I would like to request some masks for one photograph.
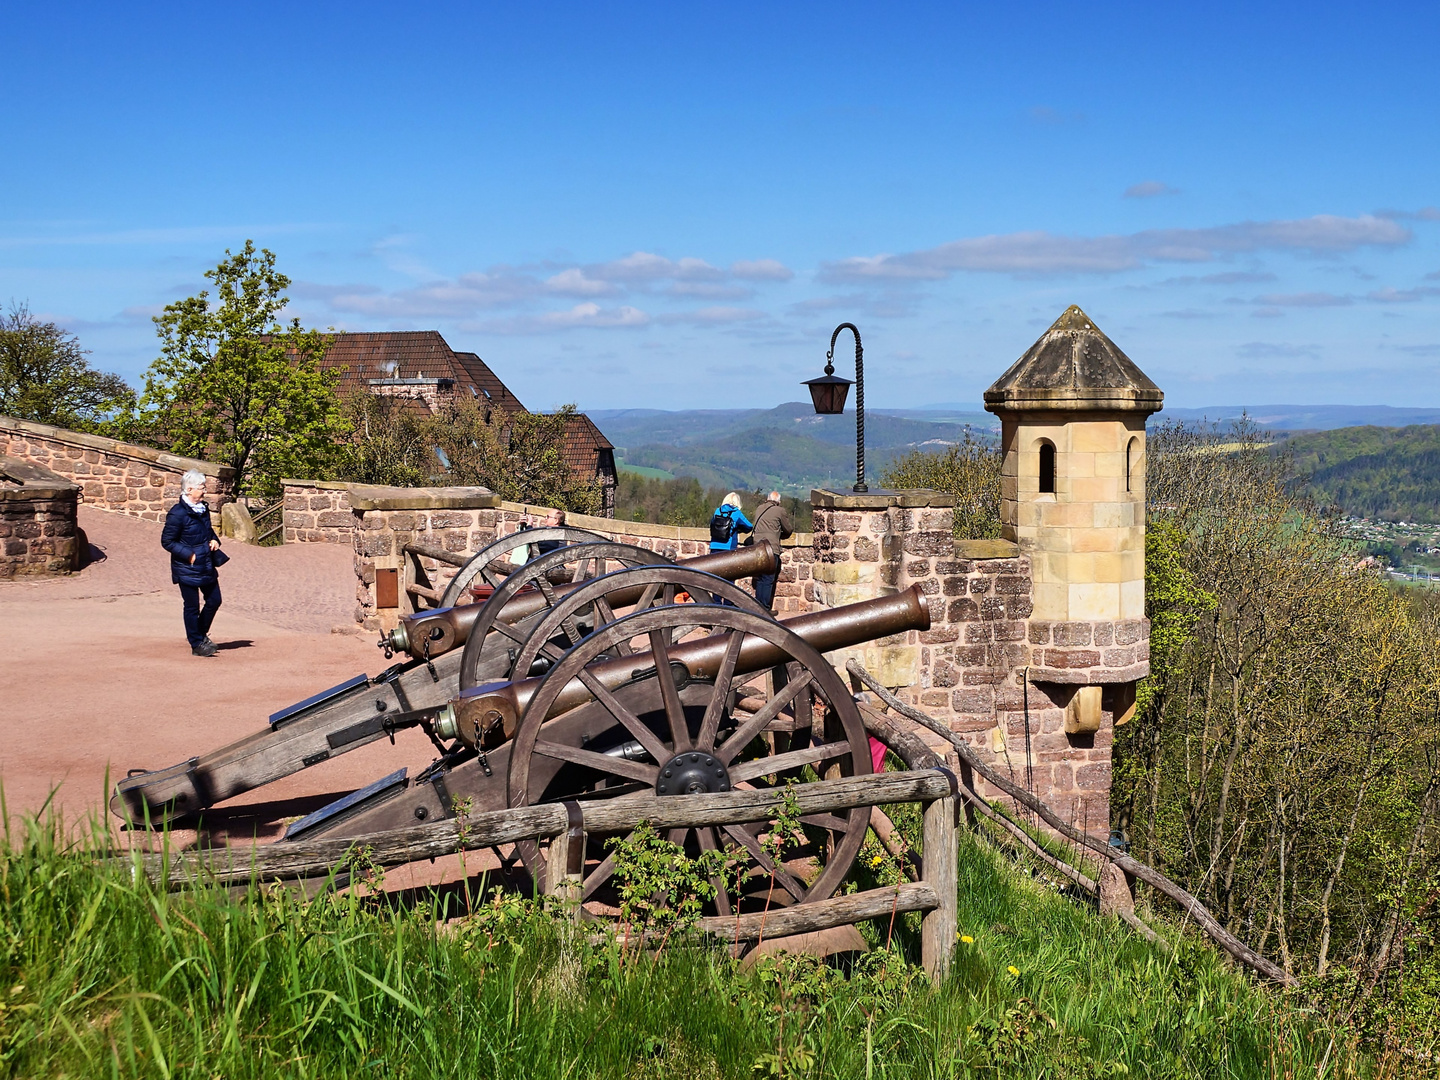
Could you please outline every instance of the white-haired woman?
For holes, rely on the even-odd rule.
[[[739,494],[730,491],[712,516],[710,524],[710,551],[736,550],[738,543],[738,533],[743,532],[750,532],[754,526],[744,515]]]
[[[181,590],[186,635],[194,655],[208,657],[215,656],[216,648],[207,633],[222,602],[217,570],[229,558],[220,550],[220,542],[213,529],[208,506],[204,502],[206,483],[205,475],[197,470],[189,470],[181,477],[182,497],[168,512],[161,537],[161,544],[171,555],[172,580]]]

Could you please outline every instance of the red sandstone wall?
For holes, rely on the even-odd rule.
[[[207,476],[207,491],[212,511],[218,512],[220,504],[233,500],[233,470],[227,466],[178,456],[108,438],[0,416],[0,454],[17,457],[42,466],[80,485],[82,501],[98,508],[159,521],[180,496],[180,478],[188,469],[197,469]]]

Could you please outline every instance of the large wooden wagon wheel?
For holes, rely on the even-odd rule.
[[[480,551],[464,564],[448,584],[438,604],[440,608],[451,607],[468,602],[466,597],[472,587],[480,581],[496,589],[509,575],[492,565],[498,562],[507,566],[514,551],[522,547],[529,547],[531,556],[535,554],[534,546],[542,542],[557,541],[567,545],[606,541],[606,537],[587,530],[560,526],[525,530],[498,539]]]
[[[727,603],[760,615],[769,615],[748,591],[728,580],[697,570],[670,563],[627,568],[599,577],[560,598],[559,602],[545,613],[541,621],[528,628],[529,635],[504,678],[522,678],[544,673],[579,641],[625,615],[682,601],[703,604]],[[637,647],[631,641],[616,641],[609,655],[628,655]],[[641,641],[639,648],[648,648],[648,644]]]
[[[568,652],[542,680],[518,725],[511,750],[506,793],[511,808],[558,801],[615,798],[638,792],[678,797],[726,790],[780,788],[785,781],[833,773],[859,775],[873,772],[868,742],[858,710],[843,681],[816,650],[783,625],[763,615],[727,606],[680,604],[631,614],[592,634]],[[805,815],[807,846],[778,866],[765,851],[761,839],[773,828],[773,815],[726,826],[671,829],[667,837],[687,852],[736,848],[747,873],[738,892],[726,892],[718,881],[714,912],[721,915],[829,898],[845,877],[864,839],[869,809],[855,808],[843,814]],[[691,679],[683,665],[669,657],[670,642],[698,634],[723,636],[723,656],[712,679]],[[637,653],[633,681],[608,691],[584,669],[621,642],[647,639],[651,654]],[[613,903],[614,857],[596,837],[589,847],[581,900]],[[740,657],[748,642],[769,643],[789,658],[784,679],[745,670]],[[549,715],[562,688],[578,677],[596,699],[556,716]],[[545,855],[532,841],[516,846],[535,880],[545,881]],[[788,732],[790,749],[776,754],[776,731]],[[817,704],[827,710],[824,724],[812,724]]]
[[[671,564],[670,560],[653,551],[613,541],[574,544],[535,558],[500,581],[471,629],[460,664],[459,687],[463,691],[497,678],[492,660],[497,648],[503,653],[512,648],[517,655],[528,639],[532,628],[544,616],[537,612],[512,625],[499,617],[506,605],[524,590],[541,593],[547,609],[553,608],[564,595],[557,592],[555,581],[562,581],[570,585],[600,577],[614,570],[641,565]],[[528,535],[546,530],[531,530]]]

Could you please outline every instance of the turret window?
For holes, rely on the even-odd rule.
[[[1040,493],[1056,493],[1056,451],[1054,445],[1048,442],[1042,442],[1039,448],[1039,462],[1038,489]]]
[[[1132,491],[1132,471],[1135,466],[1138,453],[1137,448],[1138,438],[1131,438],[1127,445],[1125,467],[1125,489],[1127,493]]]

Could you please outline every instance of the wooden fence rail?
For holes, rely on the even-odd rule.
[[[956,812],[959,782],[937,761],[936,768],[841,778],[796,785],[785,792],[745,790],[683,797],[636,796],[602,802],[550,804],[481,813],[352,838],[131,856],[136,872],[173,885],[202,877],[224,884],[323,876],[361,854],[370,865],[393,865],[526,840],[549,841],[550,880],[544,884],[548,893],[560,894],[575,887],[573,844],[583,845],[585,835],[626,833],[644,822],[663,833],[665,829],[747,823],[779,812],[784,798],[792,798],[802,815],[917,801],[923,805],[923,854],[920,881],[756,914],[701,920],[701,930],[732,941],[816,931],[897,912],[922,911],[922,963],[937,982],[947,973],[957,927]],[[573,873],[555,872],[569,865]]]

